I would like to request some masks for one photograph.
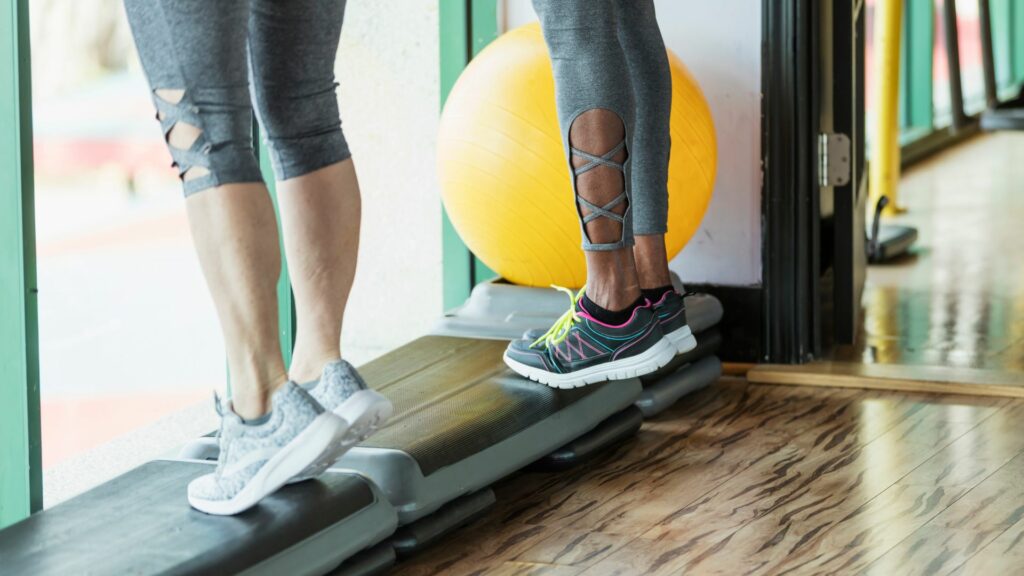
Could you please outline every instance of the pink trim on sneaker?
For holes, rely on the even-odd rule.
[[[670,290],[665,292],[662,297],[658,302],[654,303],[653,302],[653,306],[657,306],[663,304],[669,295],[675,293],[675,291],[674,290]]]
[[[645,304],[635,307],[629,319],[620,325],[613,325],[602,322],[598,320],[589,313],[584,306],[582,300],[578,302],[579,308],[578,314],[595,323],[601,326],[609,328],[620,328],[625,326],[634,320],[638,310],[652,307],[653,305],[650,300],[645,298]]]
[[[645,333],[641,336],[636,338],[624,347],[618,349],[613,353],[612,358],[613,361],[617,360],[621,354],[634,346],[648,337],[653,330],[658,326],[658,322],[652,322]]]

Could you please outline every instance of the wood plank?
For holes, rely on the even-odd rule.
[[[970,557],[955,573],[960,574],[1018,574],[1024,571],[1024,520],[1018,520],[977,553]],[[1019,512],[1021,501],[1017,500],[1014,510]]]
[[[747,378],[751,383],[853,388],[943,394],[956,394],[1024,398],[1024,374],[1006,371],[935,366],[920,366],[829,361],[822,361],[799,365],[760,365],[747,372]]]
[[[579,573],[580,569],[557,565],[549,565],[515,561],[517,562],[506,562],[502,564],[495,569],[487,572],[488,576],[573,576]]]
[[[723,376],[732,376],[745,377],[750,370],[758,365],[755,363],[731,362],[722,362],[722,372]]]
[[[774,457],[766,459],[687,507],[684,512],[658,524],[642,536],[665,542],[666,552],[675,557],[670,564],[654,573],[727,573],[770,572],[771,565],[797,551],[820,532],[890,486],[938,450],[973,427],[972,422],[952,422],[942,419],[939,411],[920,408],[914,404],[894,402],[890,409],[878,415],[878,424],[860,427],[854,434],[844,425],[805,432]]]
[[[837,551],[856,537],[859,522],[869,531],[862,546],[869,555],[854,564],[866,567],[921,528],[945,509],[965,499],[1020,446],[1024,438],[1024,402],[1002,398],[867,392],[853,389],[750,385],[743,380],[726,379],[645,423],[639,435],[578,468],[559,473],[524,473],[497,484],[498,505],[484,519],[448,537],[445,543],[402,565],[402,574],[584,574],[777,573],[792,566],[786,558],[813,560],[820,551]],[[885,518],[897,525],[885,529]],[[1003,507],[1015,499],[1008,495]]]
[[[979,483],[966,494],[867,566],[865,572],[869,574],[954,574],[959,572],[973,557],[1020,521],[1024,507],[1024,455],[1018,454],[1013,460]],[[979,466],[972,461],[965,466],[958,462],[958,472],[978,470]],[[971,570],[972,573],[996,573]],[[1024,556],[1017,561],[1024,565]],[[1004,569],[1009,567],[1009,563],[1001,565]]]
[[[980,510],[974,496],[962,505],[961,500],[1019,455],[1024,448],[1024,436],[999,434],[1008,422],[1019,422],[1024,415],[1024,409],[1018,405],[1013,408],[1001,410],[941,449],[890,487],[858,508],[841,517],[816,536],[804,542],[800,549],[768,566],[769,570],[782,570],[796,568],[818,572],[861,572],[870,564],[907,540],[924,527],[944,520],[970,521],[972,514],[981,514],[987,503]],[[921,567],[907,564],[890,573],[914,573]],[[954,508],[957,504],[967,507],[968,515],[965,519],[962,509]],[[889,567],[898,556],[893,556],[885,565]],[[946,552],[938,552],[931,560],[940,558]],[[928,573],[940,567],[941,563],[932,566]],[[975,531],[975,536],[980,536],[983,531]]]

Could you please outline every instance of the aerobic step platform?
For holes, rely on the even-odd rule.
[[[338,567],[344,560],[392,535],[397,525],[397,515],[378,489],[356,474],[330,472],[317,479],[285,487],[245,513],[231,517],[208,516],[189,507],[186,497],[187,482],[214,469],[211,463],[158,460],[143,465],[89,491],[0,531],[0,574],[65,575],[76,574],[244,574],[249,575],[324,574]]]
[[[506,343],[499,341],[427,335],[360,368],[365,380],[395,404],[395,415],[388,425],[362,444],[350,450],[334,467],[358,471],[379,486],[398,512],[400,524],[407,524],[427,516],[447,503],[483,489],[591,431],[619,412],[631,407],[642,391],[638,378],[569,390],[558,390],[523,379],[509,370],[501,359]]]
[[[369,385],[393,401],[395,413],[387,425],[364,443],[351,449],[331,469],[358,472],[379,487],[398,513],[399,525],[407,525],[434,513],[447,504],[486,489],[489,485],[543,458],[589,432],[612,443],[621,437],[620,430],[636,430],[613,415],[633,407],[643,390],[639,379],[623,380],[571,390],[558,390],[522,378],[508,369],[501,358],[507,343],[500,341],[427,335],[358,368]],[[217,444],[209,438],[197,440],[182,451],[216,460]],[[454,514],[452,522],[462,521]]]

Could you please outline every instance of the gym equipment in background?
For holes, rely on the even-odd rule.
[[[1004,102],[1000,101],[996,71],[994,40],[992,32],[991,11],[990,1],[984,0],[979,2],[979,14],[981,37],[983,70],[987,108],[980,116],[980,129],[988,131],[1011,130],[1024,130],[1024,92],[1019,92],[1016,97]]]
[[[1024,92],[1015,99],[1005,102],[997,102],[985,110],[980,117],[980,129],[987,131],[1018,130],[1024,130]]]
[[[552,284],[576,288],[585,284],[585,265],[579,225],[555,107],[554,84],[550,61],[539,25],[531,24],[512,30],[493,42],[471,61],[449,94],[442,116],[438,140],[438,167],[443,200],[452,224],[471,251],[500,276],[513,283],[526,286],[547,287]],[[696,231],[710,201],[716,174],[716,137],[710,110],[696,81],[679,58],[669,52],[673,86],[669,183],[669,229],[665,240],[670,259],[680,251]]]
[[[898,118],[900,81],[899,76],[903,2],[884,2],[877,7],[874,25],[875,51],[875,66],[879,79],[876,85],[875,99],[877,107],[873,125],[874,131],[869,179],[869,205],[874,206],[874,217],[871,236],[866,240],[868,258],[871,263],[884,263],[907,253],[917,238],[917,229],[907,226],[880,223],[883,215],[894,215],[904,210],[895,204],[901,175]]]
[[[882,213],[889,202],[888,196],[882,196],[878,201],[875,208],[871,235],[868,240],[867,255],[870,263],[882,263],[892,260],[908,253],[918,236],[917,229],[909,226],[892,224],[882,225],[880,223]]]

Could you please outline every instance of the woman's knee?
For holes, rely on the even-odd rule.
[[[186,196],[221,185],[231,183],[261,181],[261,174],[252,149],[251,107],[248,102],[248,96],[244,88],[222,88],[210,89],[183,87],[162,87],[153,89],[154,100],[166,143],[183,184]]]
[[[336,82],[331,78],[316,82],[261,84],[255,87],[257,114],[271,157],[276,176],[281,180],[297,177],[347,159],[352,155],[342,129],[336,93]]]

